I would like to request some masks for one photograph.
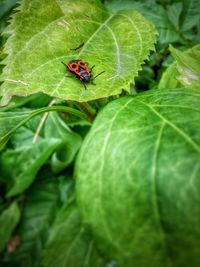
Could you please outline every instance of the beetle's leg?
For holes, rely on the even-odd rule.
[[[61,62],[66,68],[67,66],[64,62]]]
[[[92,81],[94,80],[91,80],[91,84],[93,85],[97,85]]]
[[[86,84],[83,82],[84,89],[87,90]]]
[[[96,66],[94,65],[93,65],[90,70],[91,73],[92,71],[92,69]]]

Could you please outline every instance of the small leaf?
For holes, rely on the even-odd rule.
[[[149,266],[158,267],[186,267],[191,266],[196,267],[200,265],[199,249],[200,245],[200,136],[200,125],[199,121],[200,113],[200,92],[196,90],[180,89],[170,90],[154,90],[132,97],[123,97],[108,104],[98,115],[89,133],[84,141],[78,156],[75,169],[77,196],[79,206],[84,222],[91,227],[95,239],[107,255],[116,261],[118,267],[145,267]]]
[[[200,55],[200,46],[198,45],[192,48],[187,50],[187,51],[182,52],[170,46],[170,50],[175,60],[175,62],[170,65],[165,71],[162,75],[162,76],[159,83],[158,88],[162,89],[169,88],[178,88],[182,85],[188,88],[195,88],[199,89],[200,87],[200,76],[199,74],[200,70],[200,66],[198,58]]]
[[[52,96],[67,100],[86,101],[118,94],[124,89],[129,91],[129,84],[137,74],[141,65],[147,57],[150,50],[154,48],[155,38],[155,31],[153,25],[137,12],[130,10],[113,13],[107,11],[100,1],[73,0],[73,4],[71,0],[47,1],[34,1],[24,0],[19,8],[19,12],[15,14],[8,30],[12,33],[5,47],[5,52],[10,55],[5,61],[6,65],[1,78],[4,82],[1,88],[1,94],[5,96],[14,95],[28,95],[38,92],[42,92]],[[96,75],[102,71],[106,71],[96,81],[96,86],[89,83],[85,91],[83,85],[79,80],[75,79],[66,78],[66,69],[61,63],[61,61],[67,62],[73,59],[81,59],[89,63],[89,66],[95,65],[93,74]],[[82,43],[84,44],[80,51],[73,52],[69,50],[78,46]],[[51,10],[54,10],[53,6],[55,6],[55,13],[53,18]]]
[[[66,203],[58,214],[56,219],[51,229],[49,239],[48,239],[44,253],[44,258],[42,266],[47,267],[76,267],[101,267],[99,266],[105,267],[105,263],[102,258],[98,254],[98,252],[95,247],[94,241],[86,228],[82,225],[79,212],[74,202]]]
[[[12,232],[18,223],[20,218],[20,211],[18,206],[16,202],[13,202],[8,208],[1,213],[0,218],[0,252],[4,249],[12,233]]]
[[[176,62],[175,64],[178,72],[177,79],[183,86],[191,88],[195,88],[199,89],[200,87],[200,45],[197,45],[185,52],[182,52],[178,50],[171,46],[170,45],[170,50]]]

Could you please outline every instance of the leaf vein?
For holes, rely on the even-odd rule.
[[[139,58],[141,58],[142,52],[143,47],[142,46],[143,42],[142,37],[139,30],[138,29],[138,28],[135,24],[133,20],[129,17],[123,14],[119,14],[119,15],[127,18],[133,26],[138,36],[139,40],[139,47],[140,45],[139,54]]]
[[[80,57],[83,52],[86,48],[86,47],[91,41],[98,32],[105,26],[106,26],[107,23],[113,18],[114,14],[110,15],[104,22],[104,23],[101,24],[97,29],[90,37],[86,42],[78,55]]]
[[[110,32],[114,41],[116,48],[116,60],[117,70],[117,74],[116,74],[118,77],[121,72],[122,68],[120,58],[120,51],[118,43],[115,35],[113,31],[110,27],[106,25],[107,28]]]
[[[200,152],[200,146],[186,133],[171,121],[158,112],[157,110],[150,105],[140,100],[136,99],[136,101],[137,101],[148,107],[148,108],[162,120],[165,122],[178,133],[198,152]]]

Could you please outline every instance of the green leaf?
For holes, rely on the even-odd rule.
[[[75,109],[69,107],[61,106],[52,106],[50,107],[46,107],[34,110],[35,111],[6,112],[0,112],[0,150],[3,149],[10,137],[17,129],[23,125],[28,121],[34,117],[42,113],[52,111],[58,111],[67,112],[79,117],[83,119],[86,119],[86,115],[79,111]]]
[[[26,202],[24,208],[23,214],[19,228],[17,233],[22,241],[19,247],[10,255],[6,255],[6,262],[8,262],[14,266],[17,264],[20,266],[33,267],[38,267],[41,260],[42,251],[43,247],[48,235],[49,229],[56,216],[57,211],[59,206],[59,194],[58,185],[55,180],[47,179],[36,184],[28,193],[26,197]]]
[[[179,88],[172,90],[157,90],[137,95],[136,97],[123,97],[110,103],[100,112],[84,142],[78,156],[75,170],[77,195],[79,207],[85,223],[92,227],[94,238],[105,252],[116,261],[118,267],[145,267],[150,265],[154,267],[186,267],[190,266],[195,267],[200,265],[199,249],[200,245],[200,137],[200,125],[199,121],[200,113],[200,91]]]
[[[60,145],[59,146],[53,154],[52,156],[51,163],[52,169],[55,173],[59,172],[67,167],[73,160],[82,143],[82,138],[76,133],[72,131],[58,115],[59,114],[53,113],[55,114],[50,114],[45,125],[45,138],[56,138],[61,141]]]
[[[175,62],[170,65],[165,71],[162,75],[162,76],[159,83],[158,88],[162,89],[169,88],[176,88],[181,87],[181,85],[186,87],[189,88],[195,88],[199,89],[200,87],[200,65],[199,61],[200,55],[200,45],[197,45],[192,48],[187,50],[187,51],[182,52],[174,48],[175,47],[170,46],[170,50],[175,60]]]
[[[178,74],[176,77],[179,82],[184,86],[186,87],[199,89],[200,87],[200,45],[197,45],[192,48],[184,52],[182,52],[178,50],[171,46],[170,45],[170,50],[175,60],[175,64]],[[176,76],[176,71],[175,74]]]
[[[18,206],[16,202],[13,202],[8,208],[1,213],[0,218],[0,252],[4,249],[12,233],[12,232],[18,223],[20,218],[20,211]]]
[[[98,251],[96,250],[94,242],[88,230],[82,225],[79,212],[74,201],[72,201],[69,203],[67,202],[63,207],[58,214],[54,223],[50,231],[50,235],[45,248],[44,255],[43,265],[41,266],[48,267],[76,267],[96,267],[105,266],[103,259],[98,255]]]
[[[1,94],[8,97],[10,95],[28,95],[38,92],[42,92],[52,96],[68,100],[86,101],[118,94],[124,89],[129,91],[129,84],[137,74],[141,65],[147,57],[155,42],[155,31],[153,25],[137,12],[130,10],[113,13],[107,11],[100,1],[96,0],[86,1],[72,0],[67,0],[34,1],[24,0],[19,8],[19,12],[14,15],[9,30],[12,34],[9,38],[4,51],[9,55],[4,62],[6,65],[1,78],[4,82],[1,88]],[[79,80],[75,79],[66,78],[66,69],[61,63],[61,61],[67,62],[73,59],[81,59],[89,63],[89,66],[95,65],[93,74],[96,75],[102,71],[106,72],[96,79],[96,86],[88,84],[85,91],[83,85]],[[70,51],[70,48],[75,48],[82,43],[84,43],[83,47],[78,51]],[[51,11],[55,8],[55,14]]]

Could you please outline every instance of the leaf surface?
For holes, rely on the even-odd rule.
[[[157,90],[137,95],[136,97],[124,97],[110,103],[98,115],[89,133],[84,141],[78,157],[75,172],[78,203],[85,223],[89,224],[92,228],[94,237],[105,252],[112,258],[117,261],[117,266],[145,267],[150,265],[156,267],[186,267],[191,266],[196,267],[200,265],[199,249],[200,245],[200,137],[200,125],[199,121],[200,115],[200,92],[196,90],[180,89],[170,90]]]
[[[129,84],[137,74],[140,66],[147,57],[155,41],[155,30],[151,23],[147,21],[144,17],[137,12],[133,11],[122,11],[115,13],[108,12],[102,4],[98,1],[66,1],[62,0],[38,1],[32,1],[24,0],[19,8],[19,12],[15,14],[8,31],[12,34],[7,43],[5,51],[9,55],[5,61],[6,66],[3,72],[2,79],[4,82],[1,88],[1,94],[7,98],[12,95],[28,95],[38,92],[42,92],[52,96],[68,100],[86,101],[118,94],[124,89],[129,91]],[[96,65],[93,72],[94,76],[102,71],[106,72],[96,79],[96,86],[89,83],[85,91],[81,82],[76,79],[66,78],[66,70],[61,61],[67,62],[73,59],[81,59],[89,63],[89,66]],[[70,51],[70,49],[79,46],[82,42],[85,45],[78,51]],[[53,10],[55,5],[55,14],[51,16],[49,10]],[[23,30],[22,27],[28,19],[30,20]],[[35,13],[39,11],[35,19]]]

